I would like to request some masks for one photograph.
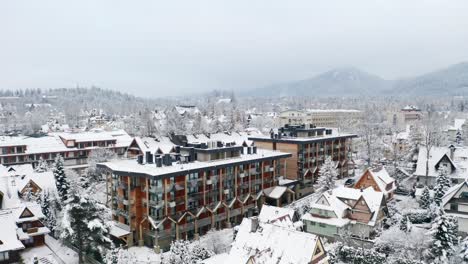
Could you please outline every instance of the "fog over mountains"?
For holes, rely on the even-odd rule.
[[[460,95],[468,95],[468,62],[463,62],[446,68],[422,75],[409,78],[394,80],[386,80],[376,75],[351,67],[337,68],[308,79],[270,85],[249,91],[250,95],[259,96],[317,96],[321,97],[336,96],[357,96],[368,95],[373,96],[392,95],[411,96],[409,95],[437,96]]]

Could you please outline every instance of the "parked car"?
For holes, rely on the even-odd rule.
[[[345,186],[350,187],[354,185],[355,181],[354,179],[347,179],[344,184]]]

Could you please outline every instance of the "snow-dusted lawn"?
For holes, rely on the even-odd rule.
[[[228,228],[214,231],[210,231],[205,235],[200,237],[199,241],[195,241],[194,243],[200,243],[200,246],[216,253],[217,254],[229,252],[231,245],[233,241],[233,228]]]
[[[32,263],[34,257],[36,257],[41,261],[53,264],[60,264],[64,263],[56,256],[53,253],[45,244],[44,246],[29,248],[21,252],[21,256],[24,262],[27,263]]]
[[[419,205],[415,198],[414,198],[410,196],[399,195],[395,195],[394,197],[396,208],[399,211],[397,212],[403,213],[406,211],[416,209],[420,209]]]
[[[74,264],[78,263],[78,253],[77,253],[71,249],[61,244],[61,242],[57,240],[52,237],[47,235],[45,238],[46,245],[63,261],[62,263],[70,264]]]
[[[132,264],[145,264],[149,263],[153,264],[157,264],[161,263],[161,258],[160,254],[156,254],[153,249],[146,247],[132,247],[128,249],[128,252],[134,256],[135,256],[136,262]]]

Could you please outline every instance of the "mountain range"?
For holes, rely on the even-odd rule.
[[[439,96],[468,95],[468,62],[463,62],[446,68],[422,75],[409,78],[393,80],[386,80],[376,75],[368,73],[356,68],[352,67],[337,68],[307,79],[275,84],[250,90],[248,95],[259,96],[311,96],[332,97],[336,96],[345,97],[394,95],[395,96],[415,96],[419,95],[430,96]]]

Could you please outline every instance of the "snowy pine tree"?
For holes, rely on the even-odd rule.
[[[465,262],[468,262],[468,237],[461,242],[460,247],[459,257]]]
[[[429,188],[426,186],[425,186],[420,199],[419,202],[420,206],[422,209],[426,209],[429,208],[429,207],[432,202],[432,200],[430,196]]]
[[[448,215],[441,209],[438,217],[434,221],[430,232],[432,236],[432,239],[430,247],[430,252],[433,258],[435,263],[447,263],[449,255],[453,254],[454,247],[457,243],[457,235],[458,225],[457,220],[455,217]]]
[[[78,250],[80,263],[83,263],[85,255],[90,256],[99,261],[103,259],[105,251],[110,247],[111,241],[108,237],[109,229],[107,216],[108,212],[108,208],[99,203],[90,196],[85,188],[87,181],[81,178],[70,194],[70,198],[67,202],[63,210],[63,215],[61,223],[61,239],[75,246]]]
[[[68,199],[68,195],[70,186],[64,170],[63,163],[63,158],[59,155],[58,155],[55,160],[53,172],[55,178],[57,190],[60,198],[62,201],[66,201]]]
[[[41,157],[40,158],[37,165],[36,164],[35,172],[44,172],[49,171],[49,167],[47,161],[45,160]]]
[[[408,216],[405,216],[401,219],[399,227],[400,229],[401,230],[408,233],[409,232],[411,231],[411,222],[409,220]]]
[[[442,199],[446,192],[450,187],[451,186],[450,181],[447,176],[447,172],[443,169],[439,169],[439,176],[437,177],[434,196],[434,201],[436,205],[440,206],[442,201]]]
[[[192,243],[186,240],[180,240],[171,242],[171,246],[169,251],[166,254],[162,262],[162,263],[167,264],[195,264],[214,255],[214,252],[202,247],[198,244]]]
[[[39,200],[42,211],[45,217],[45,218],[43,222],[50,230],[53,235],[57,227],[56,204],[55,196],[53,194],[46,190],[44,190],[41,194],[40,198]]]
[[[99,205],[93,200],[88,197],[80,197],[75,194],[64,208],[64,213],[61,225],[62,227],[61,239],[75,246],[78,250],[80,260],[83,261],[83,255],[90,255],[99,260],[106,248],[111,242],[107,236],[109,231],[109,229],[102,217],[103,212],[105,209],[103,205]]]
[[[335,183],[337,179],[338,173],[334,163],[331,158],[332,157],[327,157],[324,163],[320,168],[319,176],[317,180],[317,189],[323,192],[331,189],[335,188]]]

